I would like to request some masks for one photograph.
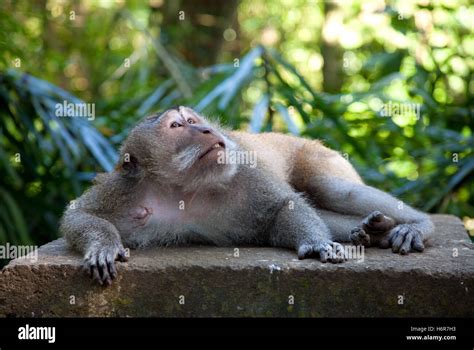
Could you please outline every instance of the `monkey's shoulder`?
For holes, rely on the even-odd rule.
[[[116,171],[104,173],[98,173],[92,181],[93,187],[106,189],[110,187],[121,189],[125,189],[130,190],[137,181],[125,177],[120,174]]]
[[[110,177],[110,173],[97,173],[95,177],[92,179],[92,183],[93,185],[102,184],[106,182]]]
[[[137,195],[136,187],[138,187],[136,183],[119,175],[116,171],[107,173],[100,173],[93,179],[92,184],[81,196],[79,199],[79,203],[92,211],[99,212],[105,212],[125,206],[129,199]]]

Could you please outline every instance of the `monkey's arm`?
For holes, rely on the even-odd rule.
[[[118,232],[115,226],[110,222],[104,219],[86,212],[81,208],[68,208],[65,213],[61,222],[60,231],[70,245],[84,256],[84,268],[91,276],[95,280],[102,284],[109,285],[116,276],[115,260],[126,261],[126,253],[124,249]]]
[[[287,204],[283,205],[276,215],[274,222],[270,230],[270,242],[273,246],[291,248],[297,250],[299,259],[303,259],[314,254],[319,254],[321,261],[325,262],[328,261],[335,263],[344,261],[344,249],[342,245],[331,241],[329,229],[313,208],[302,198],[295,194],[293,195]]]

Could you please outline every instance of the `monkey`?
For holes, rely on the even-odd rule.
[[[93,186],[66,208],[60,223],[60,230],[70,247],[83,254],[84,268],[93,279],[103,285],[110,285],[117,276],[116,261],[125,261],[129,258],[125,248],[138,249],[153,246],[204,244],[219,246],[253,245],[285,248],[295,250],[299,259],[318,258],[323,262],[340,263],[347,259],[342,243],[346,242],[367,247],[391,248],[394,253],[407,254],[412,251],[422,252],[434,229],[430,217],[382,191],[365,184],[350,162],[338,152],[327,147],[320,141],[271,132],[258,134],[228,130],[188,107],[180,106],[143,118],[131,131],[120,148],[120,159],[112,172],[98,174],[93,182]],[[255,162],[241,161],[250,159],[223,157],[237,154],[256,154]]]

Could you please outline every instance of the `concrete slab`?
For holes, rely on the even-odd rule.
[[[372,248],[365,250],[364,262],[350,261],[343,264],[324,264],[316,260],[298,260],[295,252],[281,249],[239,247],[239,257],[234,256],[234,248],[194,247],[159,248],[131,252],[129,263],[118,263],[119,278],[108,288],[94,285],[81,271],[82,257],[69,250],[61,238],[39,248],[38,261],[33,262],[23,259],[12,260],[0,273],[0,315],[16,317],[75,316],[116,316],[203,317],[207,316],[316,317],[449,317],[474,316],[474,246],[470,241],[462,223],[457,217],[445,215],[432,215],[437,229],[432,244],[424,253],[412,253],[407,256],[394,255],[390,250]]]

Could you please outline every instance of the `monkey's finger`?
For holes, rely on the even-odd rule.
[[[101,285],[103,284],[102,279],[100,277],[99,271],[97,267],[98,266],[94,264],[90,266],[92,280],[97,282]]]
[[[300,260],[304,259],[311,255],[313,252],[313,248],[311,245],[307,244],[303,244],[298,248],[298,252],[297,253]]]
[[[327,245],[325,246],[319,250],[319,253],[321,262],[325,263],[332,260],[331,259],[331,258],[333,254],[333,250],[331,246]]]
[[[411,248],[413,237],[414,239],[414,235],[413,232],[408,232],[406,235],[404,240],[401,246],[399,251],[401,255],[404,255],[408,254]]]
[[[345,247],[339,244],[337,244],[335,245],[335,249],[333,252],[332,262],[337,263],[341,263],[345,261],[346,259],[344,248]]]
[[[107,259],[103,252],[102,254],[100,254],[97,260],[97,266],[99,270],[100,278],[101,279],[103,284],[108,285],[108,280],[111,280],[107,266]]]
[[[104,284],[107,286],[111,284],[112,282],[112,280],[109,274],[106,259],[102,254],[99,258],[98,265],[101,278],[103,284]]]
[[[112,279],[115,279],[117,276],[117,272],[116,268],[115,263],[114,261],[108,261],[107,264],[109,272],[110,275]]]
[[[390,247],[393,242],[393,241],[398,233],[399,229],[400,228],[396,227],[391,230],[386,238],[388,240],[389,244]]]
[[[423,238],[421,234],[415,234],[412,243],[412,248],[417,251],[421,252],[423,251],[425,247],[423,243]]]
[[[83,260],[83,270],[89,277],[93,277],[91,268],[94,264],[95,260],[95,258],[93,258],[91,253],[89,252],[87,252],[84,257]]]
[[[408,230],[404,227],[400,227],[402,228],[397,229],[397,233],[393,236],[392,241],[392,250],[394,253],[398,253],[402,244],[403,244],[406,234],[407,236]]]
[[[106,286],[110,286],[112,283],[112,279],[109,274],[107,267],[108,266],[104,266],[101,268],[102,274],[102,285]]]

